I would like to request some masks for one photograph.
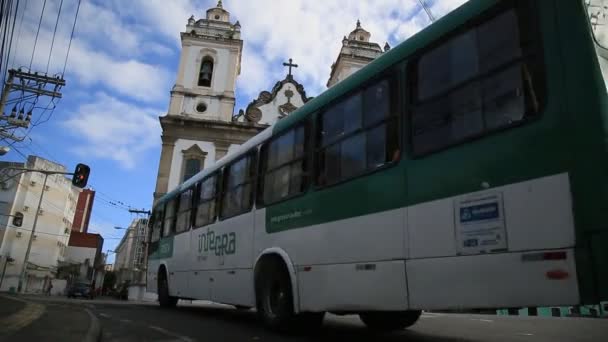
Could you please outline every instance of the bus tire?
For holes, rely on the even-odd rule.
[[[158,273],[158,285],[157,290],[159,303],[162,308],[170,308],[175,307],[178,301],[177,297],[170,296],[168,282],[168,278],[164,268]]]
[[[293,302],[291,281],[286,267],[281,260],[274,258],[268,258],[261,264],[256,276],[256,307],[258,315],[266,327],[279,331],[287,331],[291,329],[295,320],[295,315],[293,306]]]
[[[370,329],[380,331],[388,331],[401,330],[409,327],[416,323],[421,314],[421,310],[411,310],[409,311],[387,312],[368,312],[359,314],[361,321]]]
[[[233,305],[234,308],[239,311],[247,311],[251,309],[252,308],[248,306],[238,305]]]

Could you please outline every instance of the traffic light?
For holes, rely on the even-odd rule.
[[[16,227],[21,227],[23,223],[23,219],[24,217],[23,213],[19,212],[17,212],[13,217],[12,225]]]
[[[72,184],[77,187],[82,188],[84,188],[87,184],[89,176],[90,171],[90,167],[84,164],[79,163],[76,167],[74,173],[72,180]]]

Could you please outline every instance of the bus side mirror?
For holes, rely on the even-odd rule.
[[[23,219],[24,217],[23,213],[19,212],[18,212],[13,215],[12,225],[17,227],[21,227],[23,223]]]

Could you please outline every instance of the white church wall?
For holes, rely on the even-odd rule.
[[[187,149],[194,145],[198,145],[200,149],[207,153],[203,167],[205,168],[211,165],[215,162],[215,145],[211,142],[205,142],[182,139],[176,139],[171,166],[168,187],[168,191],[170,191],[177,187],[181,182],[181,178],[183,159],[183,155],[182,151]]]
[[[259,107],[262,113],[262,118],[259,123],[262,124],[266,124],[270,125],[275,123],[281,115],[278,107],[288,102],[288,98],[285,94],[286,90],[291,90],[294,94],[291,98],[291,102],[294,106],[299,108],[303,106],[304,102],[301,95],[297,90],[294,84],[290,83],[286,83],[278,92],[276,96],[273,101],[267,104],[263,105]]]
[[[221,120],[221,102],[217,99],[210,97],[206,96],[204,97],[185,97],[183,103],[181,111],[183,113],[187,113],[191,116],[197,118],[211,120]],[[196,110],[196,108],[200,102],[206,103],[207,109],[205,112],[201,113]]]

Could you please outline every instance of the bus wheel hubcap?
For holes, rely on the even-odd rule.
[[[269,286],[269,290],[267,294],[266,302],[267,311],[269,316],[273,317],[277,316],[277,314],[280,310],[281,304],[283,303],[285,296],[283,289],[279,281],[275,281]]]

